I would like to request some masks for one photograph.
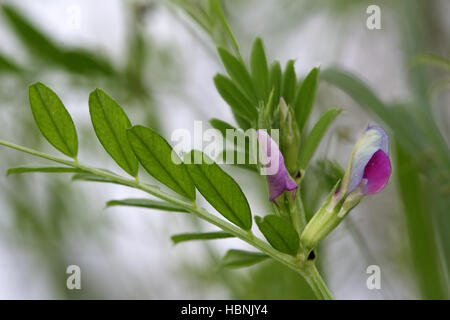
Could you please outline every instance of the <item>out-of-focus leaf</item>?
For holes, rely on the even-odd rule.
[[[243,91],[252,103],[253,105],[257,105],[257,99],[250,75],[244,63],[237,58],[233,55],[227,50],[223,48],[218,48],[218,52],[227,72],[231,78]]]
[[[186,155],[185,163],[189,173],[196,187],[209,203],[221,214],[228,220],[245,230],[250,230],[252,225],[252,218],[250,208],[247,200],[239,185],[215,163],[206,155],[200,151],[192,150],[190,154]],[[196,164],[194,160],[201,160],[201,163]]]
[[[193,183],[189,176],[185,166],[173,150],[166,140],[153,130],[142,126],[135,126],[127,131],[129,141],[137,157],[147,172],[159,181],[167,186],[179,194],[191,200],[195,200],[195,188]]]
[[[251,122],[257,117],[257,112],[256,108],[250,101],[236,86],[230,79],[222,75],[219,74],[214,77],[214,82],[217,89],[219,93],[222,97],[228,104],[235,113],[241,117]]]
[[[265,101],[269,94],[269,72],[268,67],[267,60],[264,48],[263,41],[258,37],[254,41],[251,53],[250,60],[251,73],[253,81],[259,100]]]
[[[450,72],[450,60],[440,56],[432,54],[423,54],[415,56],[412,60],[412,64],[415,65],[428,65],[438,67]]]
[[[232,268],[239,268],[248,267],[256,264],[266,260],[271,257],[263,253],[257,252],[243,251],[245,250],[230,249],[225,255],[221,263],[222,266]]]
[[[15,73],[20,73],[22,70],[22,68],[12,61],[4,56],[0,54],[0,73],[4,72]]]
[[[189,212],[184,209],[163,201],[149,199],[143,198],[127,198],[129,199],[116,200],[112,200],[108,201],[106,205],[107,207],[114,206],[126,206],[139,207],[166,211],[177,212]]]
[[[348,72],[335,68],[328,68],[321,75],[322,78],[343,90],[364,108],[374,113],[395,132],[398,142],[411,153],[432,148],[434,153],[440,157],[444,165],[450,165],[450,150],[448,145],[439,130],[432,117],[432,113],[428,112],[426,108],[418,107],[414,104],[410,105],[399,105],[394,108],[386,106],[364,82],[354,75]],[[421,82],[420,77],[417,75],[418,82]]]
[[[235,237],[233,235],[226,232],[220,231],[218,232],[194,233],[188,233],[178,234],[171,236],[171,239],[175,245],[176,244],[182,242],[196,240],[211,240],[229,238]]]
[[[16,34],[28,48],[30,53],[50,61],[60,61],[61,57],[61,52],[57,46],[45,35],[34,26],[12,6],[8,5],[2,5],[2,10],[6,20],[13,29]]]
[[[191,1],[185,0],[172,0],[171,2],[176,4],[178,6],[183,10],[202,28],[209,34],[212,30],[212,22],[206,10],[199,4]]]
[[[77,168],[67,167],[14,167],[16,168],[12,168],[8,169],[6,175],[8,176],[12,174],[31,173],[31,172],[52,173],[64,173],[71,172],[69,173],[79,172],[83,172],[83,170]]]
[[[262,218],[256,215],[255,221],[263,235],[271,245],[273,247],[277,250],[281,252],[295,256],[297,253],[299,245],[299,236],[292,224],[282,217],[274,215],[269,215]]]
[[[319,159],[316,163],[317,167],[313,169],[317,171],[318,177],[324,181],[325,185],[325,190],[330,190],[339,180],[343,178],[345,172],[343,167],[335,160],[323,159]]]
[[[286,66],[283,78],[282,89],[282,96],[286,103],[286,104],[290,105],[292,104],[295,97],[295,93],[297,85],[297,81],[296,74],[294,66],[295,61],[293,60],[289,60],[286,65]]]
[[[345,92],[365,109],[375,113],[381,119],[396,133],[397,138],[409,151],[413,151],[423,147],[423,137],[416,126],[411,125],[414,121],[411,116],[411,113],[400,108],[390,110],[375,94],[366,84],[354,75],[348,72],[335,68],[329,68],[321,72],[321,78],[330,83],[336,86]]]
[[[119,104],[100,89],[96,89],[89,95],[89,109],[93,126],[96,134],[103,147],[122,169],[133,176],[137,176],[138,170],[138,161],[127,138],[126,130],[131,127],[131,123],[127,116]]]
[[[211,11],[212,20],[216,20],[218,19],[221,23],[226,35],[228,36],[228,40],[230,41],[232,46],[237,54],[239,54],[239,47],[237,42],[233,34],[221,7],[219,0],[209,0],[210,1],[208,1],[210,13]]]
[[[73,158],[77,156],[78,146],[77,133],[72,118],[57,95],[49,88],[43,84],[38,82],[29,87],[29,98],[32,112],[35,120],[40,130],[46,139],[57,149],[66,155]]]
[[[305,169],[314,154],[324,135],[333,121],[342,110],[337,108],[333,108],[324,112],[316,123],[304,142],[303,141],[302,145],[300,149],[299,160],[300,168]]]
[[[407,222],[413,262],[424,299],[444,299],[448,298],[443,277],[437,245],[433,227],[428,210],[430,204],[425,203],[426,199],[418,171],[414,164],[413,160],[397,143],[396,148],[396,170],[398,181],[398,186],[403,204]]]
[[[305,78],[302,83],[297,94],[295,104],[295,112],[299,128],[303,131],[313,108],[317,86],[318,75],[319,69],[314,67]]]
[[[78,73],[100,73],[108,75],[112,74],[113,70],[110,64],[107,60],[96,55],[86,50],[78,49],[70,49],[59,45],[55,42],[47,35],[38,28],[12,6],[7,5],[3,5],[2,10],[6,20],[28,50],[31,55],[38,57],[44,60],[49,64],[58,65],[67,69],[68,71]]]
[[[108,61],[104,59],[99,57],[93,53],[89,51],[81,49],[63,49],[61,56],[61,64],[67,69],[72,72],[77,73],[91,74],[95,73],[107,75],[111,75],[115,72],[112,67]]]

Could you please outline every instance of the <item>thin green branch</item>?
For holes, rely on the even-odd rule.
[[[138,180],[125,178],[106,170],[94,168],[83,164],[77,161],[66,160],[53,156],[25,147],[1,140],[0,145],[1,145],[58,163],[73,167],[98,176],[107,178],[113,182],[141,190],[149,194],[185,209],[200,218],[237,237],[265,253],[277,261],[296,271],[304,277],[310,285],[318,299],[331,299],[331,295],[317,270],[312,262],[300,262],[295,257],[279,252],[263,241],[251,233],[241,229],[226,221],[210,213],[203,208],[199,208],[194,204],[178,198],[164,192],[156,187],[142,183]]]

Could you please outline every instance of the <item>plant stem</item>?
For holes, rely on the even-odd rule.
[[[325,283],[317,269],[314,263],[306,263],[303,276],[310,286],[318,299],[323,300],[331,300],[332,297]]]
[[[0,144],[26,153],[72,167],[77,168],[89,173],[106,178],[113,182],[141,190],[147,193],[187,210],[202,219],[237,237],[270,256],[275,260],[300,273],[307,281],[316,295],[318,299],[331,299],[331,295],[317,270],[312,262],[301,262],[294,257],[280,252],[276,250],[256,236],[235,226],[232,224],[214,215],[202,208],[197,207],[191,203],[173,196],[162,191],[156,187],[142,183],[137,179],[128,179],[105,170],[91,167],[83,164],[78,161],[67,160],[56,157],[25,147],[1,140]]]

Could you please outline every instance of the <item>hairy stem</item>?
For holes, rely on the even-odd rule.
[[[75,161],[63,159],[53,156],[25,147],[8,142],[0,140],[0,144],[26,153],[58,163],[83,170],[84,171],[110,180],[117,183],[141,190],[147,193],[187,210],[198,217],[237,237],[270,256],[275,260],[296,271],[303,276],[311,287],[318,299],[331,299],[331,296],[323,280],[312,262],[301,262],[294,257],[280,252],[276,250],[250,232],[245,231],[197,206],[191,203],[173,196],[162,191],[156,187],[142,183],[137,179],[128,179],[105,170],[91,167],[83,164],[77,160]]]

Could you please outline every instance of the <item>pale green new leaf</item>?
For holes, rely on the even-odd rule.
[[[67,156],[74,158],[77,156],[78,146],[77,134],[74,123],[70,115],[57,95],[50,88],[39,82],[29,86],[29,98],[32,112],[35,120],[40,130],[46,139],[57,149]]]

